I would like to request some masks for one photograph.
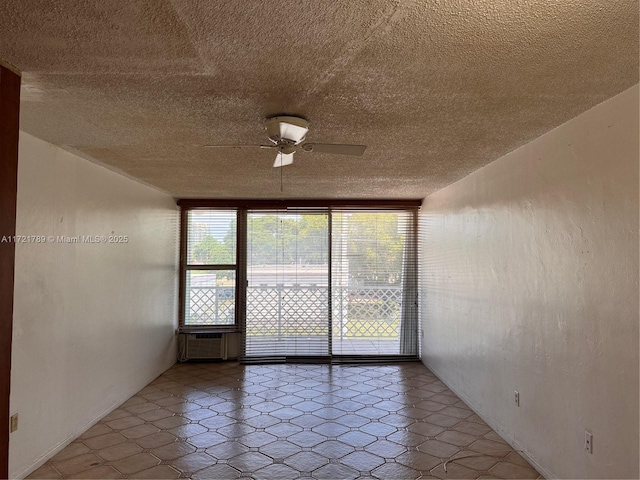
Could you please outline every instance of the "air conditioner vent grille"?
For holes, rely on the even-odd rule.
[[[202,360],[211,359],[226,359],[226,339],[224,334],[216,333],[204,333],[200,334],[190,334],[186,335],[186,360],[196,359]]]

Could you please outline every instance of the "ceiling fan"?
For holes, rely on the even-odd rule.
[[[265,128],[268,138],[272,144],[262,145],[202,145],[208,148],[254,148],[273,149],[277,150],[276,158],[273,167],[281,167],[293,164],[294,153],[301,151],[356,156],[362,156],[367,146],[362,145],[307,143],[305,137],[309,129],[309,122],[303,118],[294,116],[277,116],[266,119]]]

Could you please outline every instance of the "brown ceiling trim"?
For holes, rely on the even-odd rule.
[[[370,208],[397,208],[401,209],[418,208],[422,205],[422,199],[287,199],[283,200],[269,199],[260,200],[252,199],[179,199],[177,202],[178,206],[186,209],[209,208],[253,208],[257,209],[284,208],[357,208],[361,207]]]

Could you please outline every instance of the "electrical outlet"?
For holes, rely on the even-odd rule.
[[[18,428],[18,414],[16,413],[10,417],[10,432],[13,432],[17,430]]]
[[[590,432],[585,430],[585,449],[588,453],[592,454],[593,452],[593,436]]]
[[[520,406],[520,400],[519,393],[518,391],[514,391],[514,401],[516,406]]]

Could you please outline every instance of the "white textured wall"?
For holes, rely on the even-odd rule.
[[[176,298],[178,222],[176,206],[171,197],[135,182],[22,132],[20,140],[17,221],[17,233],[23,235],[66,236],[87,235],[128,235],[127,244],[105,244],[17,243],[16,248],[14,327],[11,390],[11,413],[19,413],[19,429],[10,435],[10,473],[13,478],[23,476],[110,410],[126,399],[171,365],[175,359]]]
[[[423,362],[508,440],[526,451],[545,475],[561,478],[638,478],[639,453],[638,220],[638,89],[637,85],[424,200],[423,217],[425,236],[423,255]],[[585,428],[593,433],[593,455],[583,450]],[[521,407],[514,406],[514,390],[520,391]]]

